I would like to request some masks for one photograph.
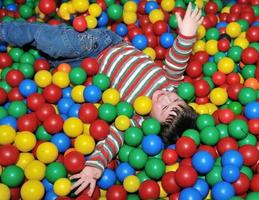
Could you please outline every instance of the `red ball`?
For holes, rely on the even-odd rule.
[[[180,138],[176,143],[176,151],[180,157],[187,158],[192,156],[196,151],[196,145],[193,139],[192,139],[188,137],[184,136]]]
[[[229,150],[238,150],[238,144],[236,140],[231,137],[227,137],[223,138],[219,141],[217,145],[217,149],[220,155],[224,155],[222,154]]]
[[[47,72],[50,68],[50,65],[48,61],[46,59],[40,58],[41,59],[37,59],[34,63],[34,68],[36,73],[37,72],[41,70],[47,70]]]
[[[259,27],[257,26],[253,26],[249,28],[248,29],[246,32],[246,38],[247,38],[249,42],[259,42]]]
[[[218,21],[218,19],[216,15],[212,14],[207,14],[206,16],[209,18],[210,24],[213,28],[214,27],[217,25]]]
[[[191,61],[190,61],[186,69],[186,71],[187,75],[191,77],[191,78],[195,78],[201,75],[202,71],[202,63],[198,61],[193,60]]]
[[[51,84],[49,85],[43,89],[43,93],[42,93],[45,99],[50,103],[56,103],[62,96],[62,92],[61,88],[54,84]]]
[[[90,126],[90,133],[94,138],[94,139],[98,140],[98,141],[103,139],[107,137],[110,128],[108,123],[107,123],[103,120],[98,119],[94,121]]]
[[[186,187],[192,187],[195,183],[197,181],[198,175],[194,168],[191,167],[186,165],[180,165],[175,174],[176,183],[181,187],[185,188]]]
[[[145,35],[149,34],[153,34],[153,24],[151,23],[147,23],[149,24],[146,24],[144,29],[143,30],[143,34]]]
[[[252,64],[256,63],[259,55],[256,49],[251,47],[248,47],[242,51],[241,56],[242,62],[245,64]]]
[[[148,41],[148,46],[154,48],[157,46],[157,38],[154,34],[148,33],[150,34],[146,34],[146,37]]]
[[[53,106],[50,104],[44,103],[46,104],[42,104],[36,111],[36,115],[38,120],[43,121],[48,117],[53,114],[55,114],[55,110]]]
[[[139,34],[143,34],[143,32],[141,28],[133,28],[129,30],[128,33],[129,39],[132,40],[135,36]]]
[[[249,188],[249,178],[244,173],[240,173],[240,175],[238,179],[232,184],[234,188],[236,195],[241,195],[247,192]]]
[[[229,13],[227,17],[227,22],[229,23],[234,22],[238,20],[239,20],[240,16],[238,13]]]
[[[180,166],[181,166],[185,165],[190,167],[194,167],[192,165],[192,159],[190,158],[186,158],[182,160],[181,159]]]
[[[24,98],[20,92],[18,87],[14,87],[16,88],[13,88],[9,91],[8,96],[8,100],[11,101],[20,101],[24,99]]]
[[[259,119],[252,119],[250,120],[249,120],[248,124],[249,132],[255,135],[259,135]]]
[[[95,121],[98,117],[98,110],[94,105],[89,103],[86,103],[82,105],[81,106],[79,110],[79,118],[85,123],[91,123]]]
[[[217,44],[218,48],[218,50],[224,52],[228,51],[228,50],[230,47],[230,43],[228,39],[224,38],[222,40],[221,38],[218,42],[218,46]]]
[[[208,96],[204,97],[197,97],[195,98],[195,102],[200,105],[201,104],[205,104],[210,102],[210,98],[209,100]]]
[[[202,79],[200,80],[198,80],[194,82],[195,94],[198,97],[206,97],[210,91],[210,86],[207,81],[206,81]]]
[[[169,198],[169,200],[179,200],[179,197],[180,193],[179,192],[177,193],[171,194]]]
[[[15,187],[17,188],[9,188],[11,193],[11,199],[14,200],[20,200],[21,199],[20,196],[20,187]]]
[[[83,154],[77,151],[72,151],[70,152],[64,156],[64,164],[69,173],[75,174],[76,173],[80,172],[85,166],[85,159]]]
[[[205,9],[206,14],[216,14],[218,10],[218,7],[216,3],[212,1],[210,1],[206,4]]]
[[[154,49],[156,53],[156,59],[160,59],[161,60],[165,58],[166,49],[161,46],[162,45],[157,45]]]
[[[101,5],[102,10],[106,10],[106,4],[104,0],[96,0],[96,2],[100,7]]]
[[[92,85],[93,79],[93,77],[87,77],[87,78],[83,85],[86,86]]]
[[[221,109],[220,112],[219,119],[222,123],[227,124],[228,124],[233,120],[235,116],[234,112],[230,109]]]
[[[225,83],[226,79],[226,74],[225,74],[222,72],[218,71],[216,72],[212,75],[212,79],[213,83],[219,86]]]
[[[41,12],[45,14],[50,14],[54,12],[55,12],[56,8],[56,4],[55,0],[40,0],[39,5],[38,5]]]
[[[140,15],[139,18],[139,23],[142,28],[144,28],[148,23],[149,25],[150,21],[148,15]]]
[[[112,161],[108,163],[107,168],[114,170],[115,170],[118,165],[116,158],[115,160],[112,160]]]
[[[162,156],[162,158],[165,164],[167,165],[171,165],[175,163],[176,163],[176,162],[178,158],[178,156],[175,150],[173,149],[168,148],[164,150]]]
[[[153,180],[147,180],[143,182],[142,182],[139,188],[139,195],[142,200],[154,199],[158,199],[160,194],[160,188],[158,184],[158,183]]]
[[[100,188],[96,185],[93,193],[91,197],[88,195],[89,187],[84,190],[80,194],[76,199],[77,200],[98,200],[100,197]]]
[[[196,52],[192,57],[192,60],[195,60],[200,62],[202,64],[206,64],[204,63],[208,62],[209,58],[209,56],[207,52],[205,51],[200,51]]]
[[[230,85],[237,83],[240,83],[240,76],[236,73],[233,72],[227,75],[227,83]]]
[[[24,77],[23,73],[19,70],[12,69],[14,70],[10,70],[6,75],[6,81],[11,87],[15,87],[19,86],[19,85],[24,78]]]
[[[259,192],[259,183],[258,185],[259,181],[259,174],[255,174],[252,179],[250,183],[250,187],[253,192]]]
[[[0,146],[0,165],[5,166],[3,167],[16,164],[17,160],[18,162],[19,154],[19,150],[14,146],[10,144],[8,144]]]
[[[255,12],[247,11],[242,11],[240,17],[240,18],[245,20],[250,24],[252,24],[253,23],[255,18],[254,13]]]
[[[81,66],[86,72],[88,76],[92,76],[98,73],[99,69],[99,65],[96,59],[94,58],[89,58],[91,57],[83,59],[82,63],[81,61]]]
[[[163,189],[165,190],[167,194],[171,194],[179,192],[181,189],[181,187],[177,185],[175,178],[175,173],[174,171],[170,171],[170,172],[165,173],[163,176],[161,181]]]
[[[4,89],[0,87],[0,105],[5,103],[7,99],[8,96],[5,90]]]
[[[157,21],[153,24],[153,32],[157,35],[159,36],[166,32],[168,29],[168,25],[165,21],[161,20]]]
[[[12,64],[12,59],[9,55],[8,53],[0,53],[0,69],[5,69],[3,68],[10,67]]]
[[[234,4],[233,4],[230,9],[230,13],[235,13],[240,14],[242,12],[242,8],[241,4],[236,4],[238,3]]]
[[[25,115],[24,115],[20,117],[17,121],[17,126],[19,131],[28,131],[32,132],[36,131],[37,127],[38,127],[38,123],[35,113],[30,113]]]
[[[44,120],[43,125],[45,129],[48,133],[53,134],[60,132],[63,128],[63,123],[64,123],[63,119],[60,115],[56,114],[53,114],[51,115]]]
[[[243,87],[243,85],[239,83],[234,83],[236,84],[229,85],[228,90],[227,88],[228,97],[233,100],[237,100],[238,98],[238,94]]]
[[[38,108],[45,103],[45,100],[42,94],[38,93],[36,93],[29,95],[27,98],[27,105],[30,110],[34,111],[38,110],[36,109]]]
[[[50,19],[48,22],[48,24],[55,26],[60,25],[62,22],[60,20],[56,19]]]
[[[240,147],[239,151],[242,155],[244,160],[244,164],[247,166],[251,166],[255,164],[256,164],[256,163],[259,159],[259,152],[256,148],[255,146],[247,144],[248,145],[245,145],[241,147]]]
[[[73,26],[76,31],[81,32],[85,31],[87,27],[87,23],[84,16],[82,15],[80,16],[78,16],[74,18],[73,22]]]
[[[217,159],[219,155],[218,154],[218,153],[215,148],[211,147],[213,146],[205,145],[200,145],[200,148],[199,146],[198,151],[206,151],[211,154],[214,158],[215,159]]]
[[[145,10],[145,6],[147,1],[143,0],[141,1],[136,5],[138,5],[137,10],[138,13],[143,15],[143,17],[146,13]]]
[[[113,186],[109,188],[106,194],[106,196],[107,200],[123,200],[127,199],[127,193],[123,187],[122,185],[113,185]]]

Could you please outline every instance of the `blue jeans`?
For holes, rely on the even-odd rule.
[[[25,45],[30,45],[47,54],[52,65],[56,66],[61,63],[65,62],[70,64],[73,66],[79,66],[81,61],[86,57],[95,57],[107,47],[121,42],[122,38],[113,32],[104,28],[94,29],[90,29],[84,32],[80,33],[71,28],[65,24],[54,26],[47,24],[36,23],[20,22],[4,22],[0,24],[0,41],[6,42],[12,45],[22,47]]]

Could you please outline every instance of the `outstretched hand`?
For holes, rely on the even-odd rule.
[[[75,192],[76,196],[89,186],[89,188],[88,195],[91,197],[94,191],[96,185],[96,181],[101,177],[102,173],[103,172],[99,169],[94,167],[87,166],[79,173],[71,176],[70,179],[79,179],[72,185],[71,190],[72,190],[78,187],[78,188]]]
[[[179,32],[185,36],[193,36],[195,35],[197,30],[199,26],[202,22],[203,21],[203,17],[201,15],[201,9],[200,11],[197,7],[197,5],[193,11],[192,10],[192,5],[193,4],[189,3],[185,14],[184,18],[182,19],[179,13],[176,13],[176,17],[178,24]]]

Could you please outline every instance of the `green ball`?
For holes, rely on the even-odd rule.
[[[174,14],[172,15],[170,15],[169,21],[169,25],[172,29],[176,29],[178,27],[177,18],[176,20],[176,15]]]
[[[252,78],[255,77],[256,66],[254,65],[245,65],[241,71],[241,74],[244,79]]]
[[[159,153],[153,156],[152,157],[153,158],[163,159],[162,158],[163,151],[162,149]],[[150,157],[150,158],[151,158],[151,157]]]
[[[7,73],[11,70],[13,69],[11,67],[8,67],[4,68],[1,72],[1,76],[2,80],[5,80],[6,78]]]
[[[212,186],[221,181],[223,181],[221,175],[222,171],[222,167],[214,165],[214,166],[210,172],[206,174],[206,182],[211,186]]]
[[[28,52],[32,54],[36,60],[37,59],[41,57],[41,56],[38,50],[34,49],[30,49]]]
[[[248,133],[246,137],[241,140],[238,141],[239,148],[240,147],[248,144],[251,145],[256,146],[257,140],[256,136],[255,136],[252,134]]]
[[[145,120],[144,121],[142,124],[142,129],[145,135],[153,134],[157,134],[155,135],[159,134],[161,128],[160,126],[160,122],[154,118],[149,118]]]
[[[148,156],[147,155],[143,150],[139,148],[136,148],[132,150],[129,155],[129,163],[134,169],[138,170],[143,169],[146,164],[147,160],[148,160]]]
[[[215,121],[212,115],[206,114],[202,114],[198,116],[196,122],[197,128],[200,130],[204,129],[204,128],[209,126],[213,126],[215,125]]]
[[[143,133],[141,129],[137,127],[131,127],[127,129],[124,134],[124,139],[125,143],[131,146],[135,146],[133,147],[140,145],[141,142],[143,138]]]
[[[16,187],[21,185],[24,179],[24,171],[19,167],[15,165],[11,165],[4,168],[4,169],[1,175],[1,179],[2,183],[3,183],[9,187]]]
[[[33,65],[35,61],[35,60],[34,56],[30,53],[28,52],[26,52],[22,54],[20,58],[20,61],[21,63]]]
[[[5,16],[2,18],[2,22],[11,22],[15,20],[13,17],[8,16]]]
[[[107,103],[105,103],[101,105],[98,110],[99,118],[104,120],[108,122],[113,122],[114,120],[117,116],[116,107],[114,105]]]
[[[247,20],[241,19],[240,18],[237,22],[237,24],[238,22],[241,27],[241,32],[243,32],[247,31],[248,27],[249,29],[249,24]]]
[[[145,171],[143,170],[141,171],[137,174],[137,176],[141,182],[141,183],[145,181],[150,179],[147,175]]]
[[[231,121],[228,128],[229,134],[232,137],[239,140],[242,139],[243,139],[247,136],[248,132],[248,126],[246,122],[243,120],[237,119],[232,121]]]
[[[24,51],[20,48],[12,48],[9,52],[10,57],[11,57],[14,62],[19,62],[22,55],[23,55]]]
[[[9,92],[12,88],[5,80],[1,80],[3,81],[0,81],[0,86],[3,90],[4,89],[8,94]]]
[[[215,162],[214,165],[217,166],[221,167],[222,166],[221,163],[221,157],[218,157]]]
[[[217,63],[223,58],[226,57],[225,53],[221,52],[217,52],[214,56],[214,60],[216,64]]]
[[[114,4],[115,2],[115,0],[105,0],[105,4],[107,8],[108,7]]]
[[[25,5],[20,6],[19,10],[20,16],[26,19],[27,19],[33,16],[34,13],[33,8],[28,5],[24,4]]]
[[[241,54],[243,50],[240,46],[234,46],[232,47],[228,50],[227,55],[229,57],[235,62],[239,62],[241,58]]]
[[[100,73],[96,75],[93,78],[93,84],[97,86],[103,91],[109,88],[110,86],[110,80],[108,76],[102,73]]]
[[[123,6],[128,0],[120,0],[120,2]]]
[[[218,40],[220,35],[220,33],[218,29],[213,27],[214,28],[209,28],[207,31],[205,36],[207,40]]]
[[[202,70],[205,77],[206,76],[212,77],[212,76],[217,70],[217,64],[214,62],[206,62],[203,66]]]
[[[140,200],[140,197],[136,194],[130,194],[127,196],[127,200]]]
[[[19,63],[13,63],[11,67],[13,69],[14,69],[18,70],[20,65]]]
[[[188,82],[184,82],[180,84],[177,88],[177,94],[183,99],[187,101],[189,101],[193,99],[195,93],[195,89],[193,85],[190,83]]]
[[[20,70],[23,74],[25,78],[29,79],[33,77],[35,70],[34,72],[34,68],[33,65],[25,63],[21,63],[19,66],[18,70]]]
[[[217,12],[218,11],[221,11],[223,7],[223,5],[222,0],[214,0],[213,2],[217,4],[218,8]]]
[[[22,101],[14,101],[12,102],[11,102],[8,108],[8,111],[9,115],[13,116],[13,117],[17,118],[21,117],[21,116],[26,114],[27,110],[27,108],[26,104]]]
[[[241,89],[238,95],[238,99],[241,104],[245,105],[252,102],[256,101],[257,95],[256,96],[256,92],[253,88],[247,87],[245,87]]]
[[[160,159],[156,158],[149,158],[147,162],[146,163],[145,167],[145,171],[147,175],[148,176],[152,179],[158,180],[164,175],[165,171],[165,166],[164,162]]]
[[[213,82],[212,78],[207,76],[205,77],[203,77],[202,80],[204,80],[209,84],[210,88],[211,89],[212,89],[216,86],[215,85]]]
[[[70,71],[69,76],[70,80],[73,85],[82,85],[86,80],[87,76],[86,72],[83,68],[79,67],[75,67]]]
[[[243,165],[240,170],[240,172],[246,175],[250,181],[251,181],[251,180],[253,177],[253,173],[252,169],[248,167]]]
[[[243,198],[236,196],[235,196],[230,199],[231,200],[245,200]]]
[[[36,135],[35,133],[37,140],[47,141],[50,141],[52,137],[53,136],[49,134],[45,129],[43,125],[42,125],[38,126],[38,127],[36,131]]]
[[[255,16],[258,16],[259,14],[259,5],[253,5],[252,8],[254,10]]]
[[[131,104],[127,102],[119,102],[116,106],[116,108],[118,115],[124,115],[130,117],[128,118],[132,118],[134,113],[134,110]]]
[[[258,51],[259,51],[259,43],[257,42],[252,42],[254,43],[250,43],[249,46],[249,47],[253,47],[254,48]]]
[[[108,9],[107,8],[109,18],[116,21],[117,20],[121,19],[123,12],[122,6],[118,4],[113,4],[109,6]]]
[[[61,178],[65,178],[67,176],[67,172],[65,167],[62,163],[58,162],[53,162],[47,166],[45,174],[46,179],[50,182],[53,183],[58,179]]]
[[[11,4],[15,3],[14,0],[4,0],[3,3],[3,4],[5,7],[9,4]]]
[[[217,144],[218,140],[219,142],[220,136],[218,129],[214,126],[209,126],[204,128],[203,128],[200,133],[200,138],[202,143],[205,144],[209,145],[213,145]]]
[[[235,115],[238,115],[242,113],[242,105],[238,102],[234,101],[232,102],[228,105],[229,106],[227,107],[233,111]]]
[[[194,140],[195,143],[198,147],[200,143],[200,141],[199,132],[197,130],[193,129],[188,129],[184,131],[182,135],[182,136],[186,136]]]
[[[8,116],[8,112],[7,111],[4,107],[0,106],[0,120],[5,117]]]
[[[249,192],[247,196],[246,195],[246,200],[258,200],[259,198],[259,192]]]
[[[220,124],[216,125],[216,127],[219,132],[220,139],[224,138],[229,136],[228,129],[228,125],[224,124]]]
[[[130,153],[134,148],[128,145],[126,145],[124,144],[120,149],[118,154],[119,158],[120,161],[123,162],[128,162],[129,160],[129,155]]]

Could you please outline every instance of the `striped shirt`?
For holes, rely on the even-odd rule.
[[[195,36],[191,37],[187,37],[179,34],[172,47],[168,52],[165,58],[165,64],[162,68],[158,66],[146,55],[141,51],[137,49],[129,43],[123,42],[105,49],[97,58],[100,68],[99,73],[105,73],[110,79],[111,83],[111,87],[116,88],[120,93],[122,101],[126,101],[132,104],[138,96],[147,96],[152,97],[152,94],[157,90],[167,90],[171,91],[182,81],[184,77],[183,75],[187,65],[192,49],[193,44],[196,40]],[[104,169],[116,154],[118,153],[119,149],[123,144],[123,133],[119,131],[111,124],[110,133],[105,140],[99,141],[96,146],[95,150],[86,162],[87,166],[97,167],[103,171]],[[132,125],[135,126],[139,124],[135,122],[140,120],[140,117],[134,115],[134,118],[138,120],[132,120]]]

